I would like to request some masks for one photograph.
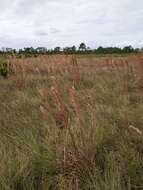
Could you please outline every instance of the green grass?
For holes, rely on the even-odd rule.
[[[117,71],[109,72],[103,72],[99,74],[93,74],[90,76],[82,75],[80,83],[73,89],[71,88],[73,83],[72,77],[65,74],[57,74],[54,78],[49,75],[35,75],[27,77],[23,79],[13,76],[7,79],[0,79],[0,177],[0,189],[5,190],[49,190],[47,189],[67,190],[71,189],[84,190],[92,189],[99,190],[130,190],[143,189],[143,106],[143,102],[142,75],[135,71],[133,73],[129,71],[122,73],[117,73]],[[64,113],[61,113],[62,108],[58,104],[54,95],[51,90],[51,86],[56,89],[56,84],[64,109]],[[64,129],[64,121],[68,117],[68,128]],[[43,89],[43,94],[39,94],[39,89]],[[40,106],[45,110],[40,112]],[[55,77],[59,83],[55,84]],[[75,94],[72,98],[71,93]]]

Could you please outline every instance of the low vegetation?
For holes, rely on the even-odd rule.
[[[0,60],[0,75],[5,78],[7,77],[9,71],[8,70],[8,62],[5,60]]]
[[[5,190],[83,190],[134,190],[143,189],[143,84],[143,59],[142,55],[136,55],[125,57],[104,57],[98,58],[94,56],[65,56],[61,55],[45,56],[47,55],[34,58],[23,58],[19,59],[13,56],[9,58],[10,68],[13,73],[9,73],[7,79],[0,78],[0,181],[0,189]],[[3,69],[6,63],[1,61],[2,66],[0,70],[1,75],[3,75]]]

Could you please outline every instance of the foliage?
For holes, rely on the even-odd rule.
[[[99,46],[98,48],[94,49],[93,49],[89,47],[84,43],[80,43],[79,47],[77,47],[74,45],[70,47],[66,47],[60,48],[62,47],[58,46],[52,49],[48,49],[45,47],[39,47],[35,48],[31,47],[26,47],[23,49],[19,49],[17,52],[15,49],[9,48],[4,49],[6,50],[0,51],[1,56],[2,55],[7,55],[5,56],[12,55],[16,55],[20,58],[21,56],[28,57],[35,57],[39,55],[43,55],[62,54],[98,54],[96,55],[101,54],[101,55],[108,54],[123,54],[138,53],[143,52],[142,49],[143,48],[134,48],[131,46],[126,46],[122,48],[118,47],[105,47]]]
[[[0,75],[4,77],[5,79],[8,75],[8,62],[4,60],[0,60]]]

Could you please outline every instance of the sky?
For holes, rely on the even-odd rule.
[[[122,47],[127,45],[131,45],[135,47],[143,47],[143,0],[0,0],[0,47],[22,48],[25,47],[43,47],[52,48],[58,46],[65,47],[74,45],[78,46],[82,41],[92,48],[95,48],[99,46],[115,46]]]

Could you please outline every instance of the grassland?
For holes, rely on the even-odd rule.
[[[43,56],[35,58],[17,59],[13,57],[9,58],[9,61],[12,72],[7,79],[0,78],[0,190],[90,190],[134,190],[143,189],[143,55],[134,55],[122,57],[115,57],[77,56],[79,57],[58,55],[56,56]]]

